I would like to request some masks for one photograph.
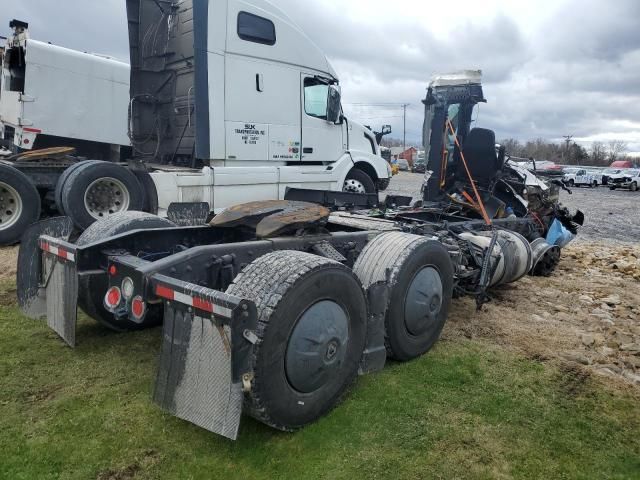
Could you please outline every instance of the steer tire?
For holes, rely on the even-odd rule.
[[[390,299],[385,318],[385,342],[388,356],[399,361],[407,361],[420,356],[429,351],[438,339],[446,322],[453,292],[453,268],[448,252],[441,243],[420,236],[398,232],[388,232],[378,236],[366,246],[354,265],[354,271],[366,288],[378,282],[386,282],[390,288]]]
[[[39,220],[41,212],[41,198],[36,188],[29,178],[22,172],[8,165],[0,165],[0,207],[2,211],[0,218],[0,245],[12,245],[20,241],[22,235],[31,224]]]
[[[634,192],[638,190],[638,187],[637,182],[632,182],[630,186],[630,190]]]
[[[313,422],[334,408],[355,379],[365,344],[367,313],[365,294],[359,281],[350,269],[333,260],[296,251],[278,251],[259,258],[245,268],[228,289],[226,293],[253,301],[257,306],[259,325],[256,333],[259,339],[254,348],[251,365],[254,374],[250,391],[245,398],[246,409],[256,419],[274,428],[285,431],[293,431]]]
[[[376,186],[374,180],[367,174],[363,171],[357,168],[353,168],[348,174],[345,180],[345,184],[343,188],[343,192],[364,193],[370,194],[377,193]],[[361,192],[355,191],[356,185],[364,188],[364,192],[360,191]],[[354,184],[350,186],[351,182]]]
[[[86,229],[97,220],[89,211],[86,205],[85,197],[92,184],[102,179],[113,179],[123,185],[125,189],[116,188],[117,192],[122,198],[128,197],[128,211],[141,211],[144,205],[145,194],[140,183],[132,172],[122,166],[109,162],[97,161],[95,162],[86,162],[71,173],[64,183],[61,196],[64,213],[73,219],[75,225],[81,230]],[[103,218],[111,216],[107,211]]]
[[[62,194],[64,185],[69,177],[76,169],[81,167],[86,164],[100,162],[96,160],[88,160],[86,161],[78,162],[65,169],[58,179],[54,193],[55,204],[58,210],[61,215],[66,215],[63,204],[62,199]]]
[[[99,275],[79,276],[78,295],[78,306],[90,317],[112,330],[119,331],[139,330],[160,324],[162,319],[162,305],[150,305],[148,312],[142,324],[135,323],[127,319],[119,320],[111,313],[106,310],[103,303],[105,293],[109,287],[107,272]],[[130,211],[115,214],[103,220],[96,222],[83,232],[76,242],[78,246],[85,246],[104,239],[135,230],[143,230],[161,228],[171,228],[176,226],[169,220],[146,213]]]

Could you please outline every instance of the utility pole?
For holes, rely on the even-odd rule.
[[[566,164],[569,159],[569,146],[571,141],[573,137],[573,135],[567,135],[562,137],[565,139],[566,145],[566,151],[565,149],[566,155],[565,162]]]
[[[406,111],[409,104],[402,104],[403,110],[403,152],[406,152]]]

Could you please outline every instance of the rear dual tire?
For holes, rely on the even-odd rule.
[[[122,212],[143,210],[145,202],[145,193],[140,183],[132,172],[121,166],[110,162],[94,161],[86,161],[75,165],[69,169],[59,183],[56,190],[57,194],[56,201],[60,201],[60,210],[73,219],[74,223],[79,230],[84,230],[97,221]]]
[[[20,241],[22,235],[31,224],[39,220],[41,212],[41,197],[35,186],[24,173],[8,165],[0,165],[0,245],[12,245]]]
[[[255,346],[251,363],[254,374],[250,393],[245,396],[247,409],[254,418],[272,427],[286,431],[293,431],[313,422],[331,410],[355,379],[365,343],[367,312],[366,300],[361,284],[350,269],[332,260],[297,251],[278,251],[261,257],[245,268],[226,292],[256,302],[259,324],[257,334],[259,340]]]
[[[388,232],[380,235],[367,245],[354,266],[354,271],[366,289],[378,282],[387,283],[390,288],[390,299],[385,318],[385,342],[388,356],[399,361],[407,361],[418,357],[429,351],[439,338],[447,318],[453,292],[453,273],[452,264],[448,253],[441,243],[420,236],[397,232]]]
[[[113,331],[127,331],[144,329],[158,325],[162,322],[163,306],[150,305],[148,312],[142,324],[136,323],[127,318],[119,320],[115,318],[113,314],[104,308],[104,296],[109,286],[107,272],[97,275],[83,276],[79,278],[78,305],[87,315]],[[145,213],[129,211],[115,214],[103,220],[94,223],[86,229],[76,242],[78,246],[83,246],[121,234],[136,230],[144,230],[160,228],[171,228],[176,226],[169,220]]]

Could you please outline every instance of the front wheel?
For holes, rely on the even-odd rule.
[[[638,186],[637,182],[632,182],[631,187],[630,185],[630,190],[634,192],[638,190]]]
[[[372,178],[360,169],[354,168],[349,173],[346,178],[343,188],[343,192],[366,194],[376,193],[376,187]]]
[[[575,182],[572,178],[568,183],[570,187],[574,187],[575,186]]]

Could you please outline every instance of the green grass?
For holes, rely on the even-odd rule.
[[[115,335],[84,319],[78,331],[79,347],[75,350],[67,349],[43,323],[24,319],[13,305],[0,308],[0,478],[15,479],[210,478],[237,479],[470,478],[640,478],[640,410],[638,397],[608,389],[579,371],[544,365],[484,344],[467,341],[440,342],[428,356],[407,364],[391,364],[383,372],[360,378],[341,406],[324,419],[296,434],[279,433],[245,417],[238,442],[231,442],[163,413],[150,402],[160,331]]]

